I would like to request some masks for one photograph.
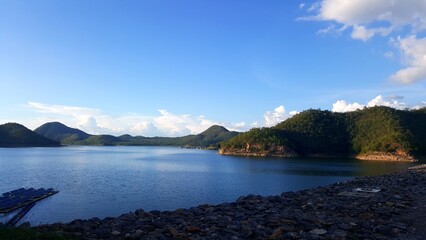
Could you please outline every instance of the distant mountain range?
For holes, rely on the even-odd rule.
[[[47,146],[51,147],[56,146],[60,146],[60,143],[57,141],[49,139],[38,134],[30,130],[22,125],[15,123],[7,123],[0,126],[0,147],[42,147]]]
[[[230,155],[299,157],[304,156],[336,156],[355,157],[361,159],[376,160],[411,161],[426,157],[426,108],[415,110],[397,110],[392,108],[380,106],[344,113],[340,113],[310,109],[302,112],[286,120],[271,128],[256,128],[237,136],[222,143],[220,153]]]
[[[193,148],[211,148],[215,149],[220,147],[220,142],[231,138],[239,134],[237,132],[230,131],[221,126],[215,125],[211,127],[199,134],[180,137],[154,137],[132,136],[127,134],[118,137],[110,135],[91,135],[80,130],[79,129],[71,128],[59,122],[51,122],[44,124],[33,131],[36,133],[45,137],[59,142],[64,145],[85,145],[108,146],[120,145],[121,146],[179,146]]]

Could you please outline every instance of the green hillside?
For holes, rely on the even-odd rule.
[[[220,147],[219,142],[229,139],[237,135],[239,133],[229,131],[224,127],[215,125],[211,127],[199,134],[180,137],[154,137],[132,136],[127,134],[118,137],[110,135],[91,135],[77,129],[71,128],[57,122],[53,122],[51,123],[47,123],[34,130],[39,134],[51,139],[61,141],[62,144],[71,145],[84,145],[107,146],[121,145],[128,146],[173,146],[196,147],[206,148],[207,147],[216,148]]]
[[[344,114],[338,113],[334,113],[330,111],[312,110],[312,109],[300,113],[289,119],[275,126],[275,128],[283,131],[288,140],[294,144],[297,152],[303,155],[321,154],[324,155],[346,155],[350,149],[349,144],[350,140],[347,131],[347,127]]]
[[[48,138],[56,141],[60,141],[63,144],[69,144],[78,141],[86,139],[90,137],[90,135],[78,129],[72,128],[69,127],[61,123],[57,122],[52,122],[44,124],[33,131],[37,133]]]
[[[43,147],[60,146],[59,142],[49,139],[38,134],[28,129],[22,125],[15,123],[7,123],[0,126],[0,147]]]
[[[239,133],[230,131],[223,127],[222,126],[214,125],[203,132],[197,135],[192,135],[180,138],[181,143],[183,143],[178,145],[185,146],[192,146],[207,147],[209,146],[217,148],[221,146],[220,145],[219,143],[225,140],[227,140],[238,135],[238,134]]]
[[[221,146],[221,151],[230,154],[236,149],[240,149],[249,144],[265,145],[265,139],[257,136],[267,136],[271,143],[275,144],[281,140],[302,156],[360,156],[360,158],[370,158],[409,159],[413,156],[426,156],[426,109],[414,110],[399,110],[381,106],[345,113],[336,113],[328,111],[314,110],[310,109],[300,113],[272,128],[257,129],[224,142]]]

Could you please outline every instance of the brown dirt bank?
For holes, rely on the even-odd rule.
[[[75,220],[68,224],[55,224],[36,227],[38,232],[52,231],[69,234],[82,239],[426,239],[426,231],[425,227],[426,211],[425,199],[426,193],[426,165],[423,165],[401,172],[378,176],[357,178],[343,183],[337,183],[329,186],[295,192],[286,192],[276,196],[265,197],[252,195],[241,197],[235,202],[216,205],[202,205],[188,209],[179,209],[175,211],[155,211],[147,212],[140,210],[114,218],[82,220]]]

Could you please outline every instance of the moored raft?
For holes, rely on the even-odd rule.
[[[0,213],[8,213],[15,210],[26,206],[58,193],[58,191],[56,191],[52,188],[46,189],[42,188],[36,189],[32,188],[24,189],[26,188],[21,188],[12,191],[3,193],[0,197]]]

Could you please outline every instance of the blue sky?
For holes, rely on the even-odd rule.
[[[38,1],[0,0],[0,123],[19,122],[32,129],[48,121],[59,121],[92,133],[175,136],[199,132],[214,124],[220,124],[235,130],[246,130],[252,127],[270,126],[310,107],[337,111],[349,111],[367,106],[384,105],[400,108],[414,108],[426,105],[426,4],[423,0],[403,1],[378,1],[355,0],[350,3],[340,0],[300,1],[206,1],[94,1]]]

